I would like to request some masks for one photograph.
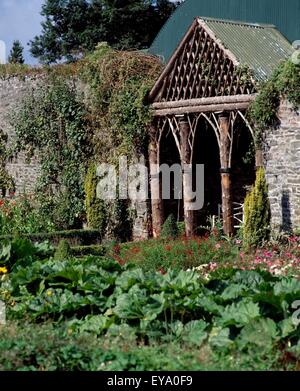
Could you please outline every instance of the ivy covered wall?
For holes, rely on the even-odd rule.
[[[0,129],[8,136],[6,150],[10,149],[16,140],[16,136],[10,115],[18,106],[18,105],[22,100],[36,84],[36,77],[13,77],[0,79]],[[31,160],[27,160],[24,152],[21,152],[17,157],[13,157],[7,162],[6,167],[8,172],[14,179],[16,190],[19,193],[23,191],[32,192],[35,187],[37,179],[40,173],[40,169],[36,155]]]
[[[26,68],[14,69],[0,69],[0,117],[4,133],[8,134],[7,150],[11,152],[13,159],[7,161],[7,169],[15,180],[17,193],[34,191],[42,214],[51,215],[56,229],[76,229],[86,225],[101,232],[101,236],[106,236],[124,240],[141,237],[148,237],[149,228],[148,203],[133,205],[129,201],[117,199],[113,202],[105,202],[100,209],[85,200],[95,198],[95,187],[85,185],[87,175],[91,166],[107,163],[118,165],[120,156],[126,156],[129,163],[146,154],[148,144],[147,137],[148,133],[147,128],[152,120],[151,112],[146,102],[147,93],[161,72],[161,64],[154,57],[138,52],[120,52],[112,49],[105,44],[100,44],[95,52],[77,63],[36,70]],[[95,228],[95,222],[104,222],[99,225]],[[102,216],[93,216],[98,212]]]

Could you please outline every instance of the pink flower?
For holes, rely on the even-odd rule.
[[[218,266],[217,263],[210,263],[209,266],[210,271],[212,271],[216,270]]]

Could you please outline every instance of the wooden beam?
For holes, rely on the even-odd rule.
[[[156,136],[156,129],[154,123],[150,129],[150,136],[149,149],[148,151],[149,155],[150,177],[151,204],[152,218],[152,233],[155,238],[159,237],[161,232],[162,227],[164,220],[163,201],[161,195],[161,186],[159,164],[159,141]]]
[[[163,116],[174,115],[182,115],[191,113],[218,112],[222,112],[240,110],[245,110],[249,108],[250,102],[240,102],[238,103],[222,104],[191,106],[166,109],[154,109],[153,115],[157,117]]]
[[[150,106],[154,109],[162,109],[177,108],[195,106],[222,104],[238,103],[251,102],[255,100],[257,96],[255,93],[250,95],[246,94],[245,95],[223,96],[196,99],[182,100],[177,101],[159,102],[155,102]]]
[[[230,133],[230,121],[228,116],[222,115],[219,117],[220,139],[220,152],[221,174],[222,201],[223,226],[223,230],[225,235],[232,236],[234,232],[233,213],[232,195],[232,191],[230,169],[230,152],[231,148]]]
[[[189,123],[184,116],[179,122],[181,153],[181,162],[183,169],[183,195],[184,211],[185,229],[186,237],[191,238],[194,234],[195,227],[194,216],[194,212],[190,206],[193,201],[191,198],[192,190],[192,172],[188,172],[192,169],[191,160],[192,154],[191,147],[189,141],[190,131],[190,127]]]
[[[257,148],[259,149],[256,149],[255,160],[256,165],[256,169],[258,169],[264,166],[263,163],[263,152],[261,148]]]

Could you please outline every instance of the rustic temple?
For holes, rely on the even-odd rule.
[[[193,185],[183,171],[183,200],[164,200],[160,197],[152,197],[151,206],[153,235],[158,237],[165,217],[164,209],[184,219],[187,236],[192,236],[198,227],[205,223],[207,216],[218,216],[222,218],[224,232],[228,235],[233,234],[238,222],[236,211],[243,207],[244,198],[255,177],[255,169],[262,166],[266,167],[270,190],[270,196],[273,212],[273,223],[283,226],[286,219],[290,219],[290,225],[300,224],[299,214],[296,209],[287,211],[284,204],[291,201],[282,201],[282,194],[287,191],[296,192],[300,206],[300,181],[299,172],[292,172],[288,189],[277,187],[283,184],[286,173],[283,162],[276,166],[277,158],[288,156],[285,152],[278,151],[278,143],[294,134],[300,126],[300,122],[287,104],[281,104],[282,126],[276,141],[269,146],[267,138],[263,147],[254,151],[254,132],[247,120],[246,112],[256,95],[258,83],[266,80],[278,64],[292,55],[293,49],[288,40],[272,25],[257,24],[231,21],[206,17],[196,17],[166,64],[165,68],[150,93],[149,97],[155,116],[150,135],[149,160],[151,167],[151,194],[161,194],[161,186],[158,165],[164,163],[178,163],[193,166],[198,163],[205,164],[205,204],[203,209],[198,211],[191,210],[190,205],[192,201],[189,196]],[[286,130],[284,122],[289,122],[294,115],[293,129]],[[300,148],[298,135],[295,151]],[[278,209],[278,203],[282,206],[281,215]],[[285,162],[288,167],[292,170],[290,162]],[[277,157],[271,154],[277,149]]]

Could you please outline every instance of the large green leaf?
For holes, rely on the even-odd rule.
[[[233,343],[233,342],[230,338],[230,328],[214,327],[211,332],[209,336],[209,342],[212,347],[221,349],[224,348],[229,348]]]
[[[79,328],[79,331],[83,333],[84,332],[90,332],[94,333],[98,335],[102,334],[104,331],[108,330],[111,325],[114,321],[114,317],[107,317],[103,315],[98,315],[94,316],[87,316],[84,321]]]
[[[279,296],[283,298],[287,296],[288,296],[292,299],[294,298],[299,300],[300,296],[300,281],[294,278],[285,278],[275,284],[274,287],[274,294],[275,296]]]
[[[116,285],[120,287],[124,292],[128,292],[130,288],[134,286],[134,285],[145,281],[145,275],[142,269],[137,268],[135,269],[129,270],[122,273],[116,280]]]
[[[260,317],[260,310],[258,304],[248,300],[249,299],[243,299],[241,302],[235,303],[224,308],[220,322],[224,326],[234,325],[240,327],[248,324],[251,320],[256,319]]]
[[[232,279],[233,284],[234,283],[241,284],[251,289],[255,290],[261,286],[265,281],[263,277],[258,272],[254,271],[238,271]]]
[[[225,301],[234,300],[242,296],[245,296],[247,291],[247,286],[242,284],[236,284],[232,283],[224,290],[220,297]]]
[[[204,330],[208,327],[207,323],[202,320],[196,320],[188,323],[184,326],[183,336],[183,340],[189,344],[195,346],[201,346],[209,334]]]
[[[117,299],[116,306],[112,311],[121,319],[144,319],[144,308],[148,303],[149,298],[145,289],[141,289],[135,284],[129,291],[128,293],[121,294]]]
[[[297,327],[294,322],[291,316],[290,318],[284,319],[278,323],[278,326],[281,333],[281,338],[285,338],[294,334],[297,329]]]
[[[278,339],[279,335],[276,324],[272,319],[266,318],[262,318],[253,321],[244,327],[241,332],[237,340],[238,346],[241,348],[245,348],[246,346],[250,346],[254,345],[260,348],[269,349],[273,346],[274,342]]]

